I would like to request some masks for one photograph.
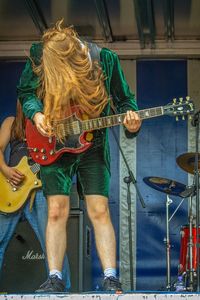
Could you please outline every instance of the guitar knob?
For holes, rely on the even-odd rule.
[[[39,151],[38,148],[33,148],[33,152],[38,152]]]
[[[38,181],[34,181],[34,185],[38,185]]]
[[[55,153],[55,151],[54,150],[50,150],[49,154],[52,155],[56,154]]]
[[[17,189],[16,187],[12,187],[12,191],[14,192],[18,190]]]
[[[43,148],[39,151],[42,153],[46,153],[46,149],[44,148]]]
[[[46,154],[45,156],[44,154],[41,158],[42,160],[46,160],[47,158]]]

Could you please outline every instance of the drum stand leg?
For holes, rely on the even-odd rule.
[[[169,206],[172,202],[172,201],[167,194],[166,203],[166,237],[165,241],[166,247],[166,259],[167,271],[167,275],[166,290],[170,291],[171,289],[171,268],[170,251],[171,245],[170,245],[169,228]]]

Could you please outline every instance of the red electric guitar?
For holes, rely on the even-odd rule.
[[[56,135],[51,137],[45,137],[39,133],[33,123],[29,120],[27,120],[26,127],[26,135],[28,147],[33,160],[41,165],[49,165],[59,158],[64,152],[76,153],[81,153],[87,150],[92,145],[92,141],[90,142],[86,141],[86,136],[90,131],[122,124],[126,114],[125,113],[92,119],[82,120],[76,112],[76,107],[73,107],[73,111],[72,115],[68,117],[55,122],[54,125],[54,133],[59,132],[59,135],[63,137],[61,143],[56,137]],[[156,107],[137,111],[137,112],[142,120],[164,115],[175,116],[182,116],[183,120],[185,115],[192,114],[194,111],[193,103],[188,96],[185,101],[181,97],[177,102],[175,98],[174,101],[165,106]]]

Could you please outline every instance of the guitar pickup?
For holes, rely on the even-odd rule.
[[[55,132],[56,134],[56,136],[63,137],[66,135],[65,132],[65,127],[63,123],[59,123],[61,124],[57,124]]]
[[[74,121],[72,124],[73,135],[74,134],[80,134],[80,129],[79,122],[78,121]]]

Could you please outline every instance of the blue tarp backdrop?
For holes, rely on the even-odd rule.
[[[143,182],[143,178],[149,176],[155,176],[172,179],[182,183],[187,184],[187,174],[178,167],[176,163],[176,158],[182,153],[187,152],[187,121],[181,121],[177,122],[173,117],[165,116],[153,119],[143,121],[142,129],[137,139],[137,178],[139,182],[139,186],[147,206],[143,210],[138,200],[137,212],[137,289],[142,290],[163,290],[166,286],[166,260],[165,245],[163,241],[166,236],[166,212],[165,208],[166,194],[157,191],[148,186]],[[157,61],[138,61],[137,66],[137,96],[140,108],[147,108],[157,106],[165,105],[174,98],[183,97],[187,96],[187,62],[184,60],[176,61],[161,60]],[[171,270],[172,280],[176,280],[178,268],[180,245],[180,228],[187,223],[187,202],[185,201],[173,218],[170,223],[170,237],[172,246],[171,251]],[[170,216],[182,198],[177,197],[171,197],[174,201],[170,206]]]

